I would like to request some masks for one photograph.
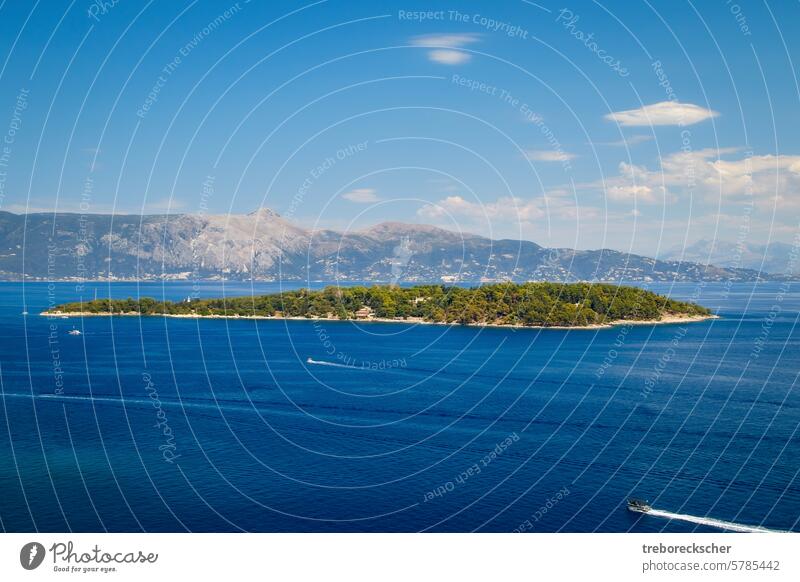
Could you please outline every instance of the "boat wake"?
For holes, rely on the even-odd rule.
[[[312,360],[314,359],[308,357],[306,363],[312,365],[317,365],[333,367],[341,368],[354,369],[359,369],[354,366],[333,362]]]
[[[675,513],[656,509],[652,509],[645,513],[650,516],[660,517],[668,519],[677,520],[708,526],[724,530],[739,532],[761,533],[770,532],[779,533],[779,530],[773,530],[757,526],[742,524],[709,518]]]

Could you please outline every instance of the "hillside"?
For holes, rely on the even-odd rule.
[[[314,231],[299,227],[267,208],[245,215],[144,215],[14,214],[0,211],[0,280],[38,279],[45,280],[106,279],[237,279],[377,282],[536,281],[750,281],[774,278],[748,269],[714,267],[690,262],[665,261],[609,250],[548,249],[530,241],[500,240],[453,232],[431,226],[386,222],[365,230],[345,233],[329,230]]]
[[[705,264],[712,264],[726,268],[738,268],[760,270],[771,273],[797,276],[800,272],[800,259],[792,245],[779,242],[772,242],[766,245],[747,242],[736,243],[720,240],[707,240],[703,239],[685,248],[673,248],[662,257],[668,260],[681,260]]]

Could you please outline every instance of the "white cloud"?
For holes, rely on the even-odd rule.
[[[571,160],[577,157],[575,154],[570,153],[559,150],[530,150],[525,153],[527,159],[532,161],[555,162],[563,162]]]
[[[656,194],[651,186],[639,185],[620,185],[607,188],[607,194],[609,198],[617,201],[636,200],[640,202],[654,203],[658,201]]]
[[[479,41],[481,35],[473,34],[435,34],[415,37],[411,39],[411,44],[417,46],[434,49],[427,52],[429,60],[440,64],[453,65],[461,64],[470,61],[472,54],[459,50],[463,46],[474,43]]]
[[[440,64],[453,65],[461,64],[471,60],[471,54],[456,50],[442,49],[437,49],[428,52],[428,58],[432,61]]]
[[[718,159],[736,152],[733,148],[720,149],[706,149],[688,152],[678,152],[662,157],[659,170],[651,170],[643,166],[623,162],[619,164],[619,174],[608,178],[603,182],[597,181],[589,184],[581,185],[581,189],[603,188],[608,198],[617,201],[635,200],[644,203],[660,203],[691,195],[699,195],[709,200],[736,200],[746,196],[770,204],[774,202],[781,206],[800,206],[800,198],[792,197],[793,193],[800,191],[800,156],[784,155],[768,155],[744,157],[737,159]]]
[[[414,37],[411,41],[413,45],[418,46],[444,48],[457,48],[467,44],[477,42],[481,36],[477,34],[466,33],[462,34],[433,34]]]
[[[543,216],[538,204],[537,199],[526,201],[513,197],[503,197],[494,202],[485,203],[471,202],[457,195],[447,197],[434,204],[426,205],[418,210],[418,215],[424,218],[436,220],[450,216],[467,218],[474,221],[488,220],[490,221],[498,219],[503,220],[528,221]]]
[[[359,188],[348,192],[342,195],[343,198],[352,202],[365,204],[368,203],[372,203],[380,201],[380,199],[377,195],[375,190],[370,188]]]
[[[580,213],[581,217],[595,214],[596,208],[588,206],[577,207],[573,199],[561,196],[549,196],[529,199],[508,196],[499,198],[494,201],[485,203],[468,201],[460,196],[450,196],[420,208],[416,213],[423,219],[438,221],[444,219],[463,218],[477,225],[489,223],[496,229],[521,224],[531,224],[537,221],[544,222],[547,218],[556,219],[575,219]]]
[[[691,125],[719,115],[718,112],[688,103],[681,103],[674,101],[664,101],[636,109],[614,112],[605,115],[605,119],[614,121],[624,126],[638,126]]]

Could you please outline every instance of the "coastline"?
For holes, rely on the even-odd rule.
[[[668,314],[657,320],[642,320],[624,319],[598,324],[567,326],[543,326],[484,323],[433,322],[419,319],[363,318],[344,319],[334,318],[296,316],[224,315],[213,314],[209,315],[191,314],[142,314],[138,312],[112,313],[82,312],[53,312],[43,311],[40,316],[65,319],[77,317],[165,317],[183,319],[219,319],[252,320],[301,321],[316,321],[350,323],[389,323],[393,324],[457,326],[483,328],[540,329],[575,330],[595,330],[612,328],[627,325],[634,325],[638,326],[689,323],[721,318],[713,314],[705,315],[688,315]]]

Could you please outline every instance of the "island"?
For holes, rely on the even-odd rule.
[[[320,290],[301,289],[266,295],[204,299],[188,298],[182,301],[159,301],[153,298],[103,299],[63,304],[41,313],[46,316],[153,316],[207,318],[294,319],[324,319],[331,320],[473,325],[479,326],[580,328],[595,328],[629,323],[633,324],[672,323],[716,318],[707,308],[693,303],[679,301],[636,287],[594,283],[563,283],[529,282],[488,284],[470,288],[441,285],[421,285],[409,287],[386,285],[342,287],[330,286]]]

